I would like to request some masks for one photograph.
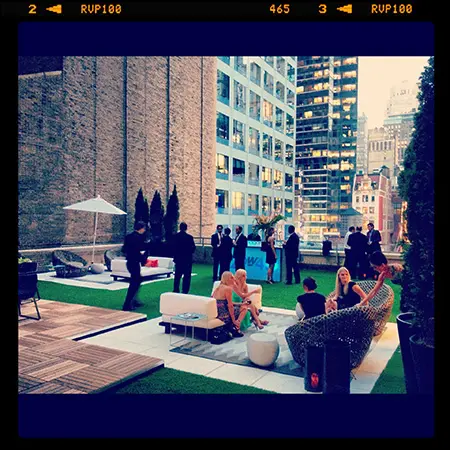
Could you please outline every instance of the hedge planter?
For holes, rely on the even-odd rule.
[[[415,373],[417,382],[418,392],[421,394],[433,394],[434,390],[434,346],[428,345],[421,340],[415,335],[409,338],[411,349],[412,359],[414,363]]]
[[[408,394],[413,394],[418,393],[418,389],[414,364],[412,357],[410,343],[410,337],[416,334],[416,330],[411,323],[414,317],[414,313],[408,312],[399,314],[396,319],[401,351],[406,389]]]

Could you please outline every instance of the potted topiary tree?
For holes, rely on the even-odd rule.
[[[179,202],[176,187],[176,185],[174,185],[173,191],[169,199],[167,206],[166,213],[163,220],[164,225],[165,237],[166,252],[166,256],[173,256],[172,240],[174,236],[178,231],[179,211]]]
[[[162,251],[161,245],[163,237],[163,229],[164,207],[162,203],[160,193],[156,190],[153,197],[150,207],[149,219],[150,227],[150,237],[151,241],[150,245],[152,256],[164,256],[160,254]]]
[[[411,142],[405,153],[404,168],[399,180],[400,194],[407,203],[406,215],[407,219],[409,246],[404,255],[405,265],[402,280],[402,292],[400,308],[402,312],[397,318],[405,376],[405,380],[408,392],[431,393],[434,387],[434,58],[432,57],[421,76],[419,95],[419,108],[414,120],[414,129]]]

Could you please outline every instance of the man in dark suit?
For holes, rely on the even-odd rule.
[[[251,241],[261,241],[261,237],[260,236],[256,231],[255,227],[253,227],[252,233],[248,235],[248,240]]]
[[[179,225],[180,231],[175,235],[173,240],[174,246],[174,260],[175,266],[174,287],[173,292],[179,293],[181,277],[183,277],[182,290],[182,294],[188,294],[190,287],[192,268],[192,260],[196,247],[194,241],[193,236],[187,233],[187,224],[183,222]]]
[[[366,255],[367,247],[367,243],[368,239],[362,232],[362,227],[357,227],[356,232],[351,234],[348,239],[347,244],[350,248],[351,253],[352,255],[353,269],[355,273],[350,275],[354,276],[358,275],[358,278],[363,279],[367,276],[368,265],[367,254]]]
[[[368,230],[367,234],[368,242],[368,248],[367,250],[368,256],[376,251],[381,251],[381,247],[380,244],[381,240],[381,236],[379,231],[374,229],[374,224],[370,222],[367,226]]]
[[[236,272],[239,269],[245,269],[245,260],[246,256],[247,240],[246,236],[242,233],[243,229],[241,226],[236,226],[236,236],[234,240],[234,250],[235,268]]]
[[[294,273],[295,280],[296,284],[300,284],[300,273],[298,261],[299,255],[299,238],[295,231],[295,227],[291,224],[288,229],[289,235],[288,239],[283,244],[285,252],[286,264],[286,271],[287,271],[285,284],[292,285],[292,273]]]
[[[217,224],[216,233],[211,236],[212,255],[213,259],[213,282],[218,280],[218,276],[219,268],[221,257],[221,250],[220,246],[221,246],[223,226]]]
[[[148,254],[146,250],[145,238],[146,224],[141,221],[137,221],[134,226],[134,231],[126,236],[122,250],[125,254],[127,259],[126,266],[130,274],[131,278],[125,301],[122,308],[125,311],[130,311],[136,309],[136,307],[143,306],[143,303],[135,299],[141,283],[141,265],[145,264],[147,260]],[[141,251],[145,251],[142,255]]]
[[[230,236],[232,230],[228,227],[224,229],[224,235],[222,239],[221,248],[221,253],[220,266],[219,277],[220,279],[224,271],[230,271],[230,265],[233,257],[232,254],[232,250],[234,246],[233,241]]]

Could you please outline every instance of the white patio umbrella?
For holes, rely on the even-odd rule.
[[[111,204],[106,201],[98,194],[97,198],[93,198],[85,201],[79,202],[65,207],[62,209],[73,210],[95,212],[95,220],[94,235],[92,255],[92,262],[94,262],[94,257],[96,237],[97,229],[98,217],[98,213],[112,214],[117,215],[126,215],[127,213],[123,211]]]

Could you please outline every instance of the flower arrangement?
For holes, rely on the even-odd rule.
[[[270,216],[260,215],[254,215],[254,221],[255,225],[254,226],[256,231],[262,230],[264,231],[264,235],[267,236],[268,230],[276,225],[279,221],[284,220],[286,219],[280,214],[272,213],[274,214],[268,215]]]

